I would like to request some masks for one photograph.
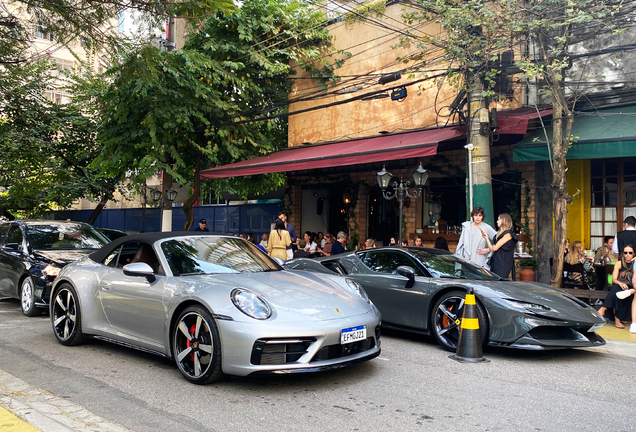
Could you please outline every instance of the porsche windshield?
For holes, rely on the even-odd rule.
[[[424,251],[414,250],[409,252],[416,257],[429,271],[435,278],[462,278],[474,280],[499,280],[498,276],[482,268],[464,260],[452,254],[436,254]]]
[[[281,268],[258,249],[241,238],[205,236],[192,236],[164,241],[161,245],[162,250],[174,276],[182,276],[202,274],[257,272],[280,270]]]
[[[49,224],[38,224],[26,224],[27,237],[32,248],[37,250],[52,249],[98,249],[107,244],[108,240],[89,225],[69,223]]]

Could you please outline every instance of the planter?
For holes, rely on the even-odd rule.
[[[521,267],[521,271],[519,272],[520,280],[521,281],[535,281],[535,272],[534,267]]]

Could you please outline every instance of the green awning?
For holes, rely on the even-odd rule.
[[[607,109],[577,114],[572,129],[572,136],[575,140],[568,151],[567,160],[584,159],[595,159],[613,157],[631,157],[636,156],[636,105],[624,107]],[[548,126],[545,133],[542,129],[535,130],[532,134],[513,146],[513,160],[516,162],[548,160],[548,148],[546,144],[546,132],[551,142],[552,134],[552,127]]]

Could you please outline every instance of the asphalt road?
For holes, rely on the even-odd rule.
[[[94,340],[77,347],[65,347],[57,343],[52,333],[48,316],[29,318],[22,316],[16,300],[0,300],[0,368],[32,385],[81,405],[98,415],[138,432],[153,431],[439,431],[636,431],[635,397],[636,344],[625,345],[622,350],[580,350],[529,352],[497,349],[485,351],[490,363],[468,364],[455,362],[430,338],[387,332],[383,335],[381,356],[369,362],[349,368],[323,373],[262,378],[237,378],[206,386],[195,386],[184,380],[172,362],[148,354]]]

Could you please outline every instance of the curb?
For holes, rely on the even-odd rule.
[[[105,419],[94,414],[85,408],[64,398],[58,397],[48,392],[31,386],[24,381],[0,369],[0,405],[20,418],[43,432],[131,432],[131,430],[111,421]]]

